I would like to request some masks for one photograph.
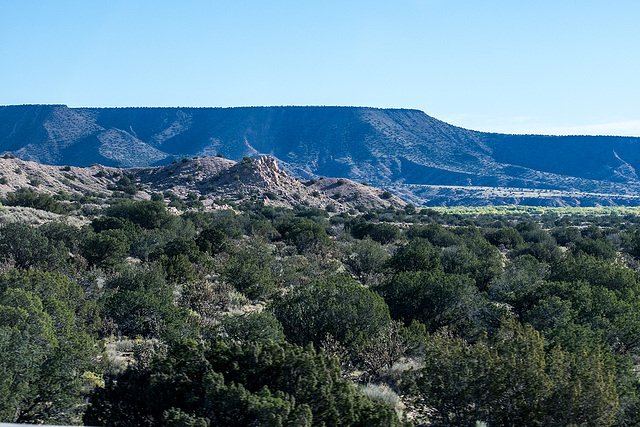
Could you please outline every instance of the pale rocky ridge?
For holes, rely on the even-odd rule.
[[[209,157],[189,159],[165,166],[142,168],[120,168],[96,165],[85,167],[43,165],[38,163],[14,158],[0,158],[0,196],[24,188],[30,188],[37,192],[52,195],[65,193],[71,195],[97,194],[110,195],[114,187],[123,176],[136,176],[131,182],[142,187],[133,197],[139,200],[150,199],[152,193],[163,193],[169,191],[185,200],[190,193],[198,195],[206,209],[218,209],[227,207],[220,201],[227,200],[237,203],[247,200],[261,201],[266,205],[292,207],[299,204],[324,209],[329,205],[337,212],[347,212],[359,207],[403,207],[407,204],[397,197],[383,198],[385,190],[357,183],[347,179],[327,179],[316,182],[299,180],[290,176],[278,167],[277,160],[264,156],[257,159],[247,158],[240,162],[217,157]]]

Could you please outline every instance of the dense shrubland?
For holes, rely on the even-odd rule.
[[[178,216],[168,213],[162,201],[133,201],[124,199],[92,212],[96,216],[83,228],[54,221],[38,227],[11,222],[0,226],[0,403],[0,422],[81,423],[92,425],[423,425],[474,425],[477,420],[492,425],[634,425],[640,422],[640,384],[636,373],[640,358],[640,224],[635,216],[531,214],[519,212],[465,216],[418,209],[363,210],[331,215],[326,211],[301,205],[289,210],[245,201],[234,210],[190,211]],[[24,191],[10,200],[37,208],[59,210],[55,201]]]

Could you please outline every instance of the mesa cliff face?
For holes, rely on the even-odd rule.
[[[235,161],[247,156],[271,155],[288,173],[303,178],[342,177],[397,189],[419,204],[425,189],[413,191],[411,186],[466,186],[526,188],[629,196],[640,194],[640,180],[636,172],[640,166],[640,138],[571,136],[509,135],[472,131],[445,123],[416,110],[357,107],[250,107],[228,108],[71,108],[61,105],[0,106],[0,152],[47,164],[80,166],[96,163],[110,166],[137,167],[169,164],[184,157],[221,155]]]

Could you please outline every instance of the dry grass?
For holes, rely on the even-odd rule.
[[[86,218],[71,216],[61,215],[45,211],[32,208],[15,206],[4,206],[0,208],[0,224],[11,223],[23,223],[35,226],[38,226],[50,222],[61,222],[72,225],[79,226],[85,225],[89,222]]]

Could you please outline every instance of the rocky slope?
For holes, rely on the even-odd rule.
[[[245,200],[263,201],[266,205],[290,207],[300,204],[325,209],[329,206],[337,212],[344,212],[361,207],[403,207],[407,204],[397,197],[391,196],[382,189],[368,186],[345,179],[329,179],[316,181],[302,181],[292,177],[279,168],[275,159],[268,157],[256,159],[247,158],[240,162],[214,157],[188,159],[165,166],[142,168],[121,168],[96,165],[85,167],[44,165],[7,156],[0,158],[0,197],[23,188],[30,188],[40,193],[76,196],[86,195],[100,199],[118,192],[134,194],[135,199],[150,199],[153,193],[163,193],[167,202],[176,197],[184,201],[200,200],[205,208],[222,208],[229,202],[239,203]]]
[[[222,154],[226,158],[239,160],[246,156],[268,155],[274,157],[285,171],[299,178],[342,177],[392,188],[417,204],[461,203],[460,198],[448,198],[444,190],[433,198],[433,186],[494,187],[560,191],[566,193],[558,203],[577,204],[571,197],[574,192],[596,194],[594,203],[616,203],[616,199],[598,195],[640,196],[640,138],[616,137],[509,135],[472,131],[447,124],[416,110],[366,108],[362,107],[253,107],[231,108],[71,108],[61,105],[0,106],[0,153],[9,153],[28,160],[57,165],[88,165],[92,163],[128,167],[170,164],[176,158]],[[467,189],[476,203],[501,203],[511,199],[486,200]]]

